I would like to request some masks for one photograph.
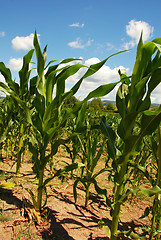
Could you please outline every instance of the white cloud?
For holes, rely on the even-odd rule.
[[[79,38],[77,38],[76,41],[70,42],[69,41],[68,46],[72,47],[73,48],[82,48],[83,49],[85,47],[82,43],[81,39]]]
[[[117,68],[113,68],[113,69],[106,65],[103,65],[101,69],[96,73],[92,76],[88,77],[89,78],[84,79],[78,92],[77,95],[78,98],[81,99],[85,98],[88,94],[89,93],[96,88],[101,85],[110,83],[119,80],[120,78],[119,79],[118,69],[121,69],[127,72],[130,70],[122,66],[120,66],[116,69]],[[82,76],[87,70],[87,68],[81,68],[79,71],[67,80],[67,89],[75,84]],[[96,63],[98,63],[101,61],[97,58],[95,57],[89,59],[84,62],[84,65],[88,67],[89,66]],[[116,94],[116,90],[118,89],[116,89],[113,91],[107,96],[104,98],[111,100],[115,100]]]
[[[3,37],[5,36],[5,32],[0,32],[0,36]]]
[[[86,44],[85,46],[90,46],[94,40],[90,39],[89,39]]]
[[[15,50],[28,50],[32,48],[33,46],[33,39],[34,35],[32,32],[30,35],[25,37],[23,36],[16,36],[12,41],[12,48]],[[37,36],[39,36],[38,34]]]
[[[151,96],[151,100],[153,104],[154,103],[161,104],[161,97],[160,99],[161,93],[161,83],[160,83],[153,92]]]
[[[5,79],[1,73],[0,75],[0,82],[6,83],[5,80]],[[5,93],[0,90],[0,95],[1,97],[5,97]]]
[[[21,58],[15,59],[17,58],[10,58],[10,59],[7,66],[12,70],[15,71],[19,71],[22,67],[23,63],[23,59]]]
[[[69,42],[68,45],[69,46],[73,48],[84,49],[86,47],[90,46],[93,41],[93,40],[90,39],[86,42],[88,43],[83,44],[81,38],[78,37],[76,40],[77,41]]]
[[[74,27],[83,28],[85,24],[81,24],[78,22],[68,25],[71,27]]]
[[[105,50],[109,51],[115,49],[116,49],[114,45],[108,42],[106,43],[107,49]]]
[[[0,82],[1,82],[5,83],[5,79],[1,73],[0,75]]]
[[[125,49],[129,49],[130,47],[134,47],[138,42],[141,35],[142,30],[143,32],[143,42],[147,41],[148,40],[152,37],[154,29],[154,27],[153,27],[146,22],[142,21],[137,21],[133,19],[132,19],[126,27],[126,31],[127,35],[132,39],[128,42],[124,43],[124,47]]]
[[[124,66],[119,66],[115,68],[111,68],[107,65],[103,65],[101,69],[92,76],[88,77],[89,78],[84,79],[80,87],[80,88],[76,94],[76,97],[81,100],[82,100],[93,90],[102,85],[118,81],[120,78],[118,72],[119,68],[120,69],[122,73],[129,75],[129,68],[125,68]],[[77,81],[84,75],[87,70],[87,68],[81,68],[77,73],[72,76],[67,80],[66,91],[69,91],[73,85],[77,83]],[[152,103],[156,103],[161,104],[160,96],[161,90],[161,84],[159,84],[157,88],[152,92],[151,99]],[[102,98],[108,100],[115,101],[116,99],[116,94],[119,86],[116,86],[109,94]],[[100,62],[99,58],[94,57],[89,59],[82,63],[83,64],[88,67],[93,64],[98,63]]]

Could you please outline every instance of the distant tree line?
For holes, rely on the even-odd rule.
[[[109,103],[105,104],[104,103],[101,99],[102,98],[93,98],[92,100],[88,102],[88,110],[91,111],[116,111],[116,107],[113,103]],[[79,101],[75,96],[70,97],[72,98],[67,99],[64,103],[64,108],[72,108],[76,102],[80,102]]]

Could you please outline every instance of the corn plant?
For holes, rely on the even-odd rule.
[[[36,34],[35,32],[34,39],[34,47],[37,59],[37,71],[38,75],[34,77],[36,85],[36,89],[35,96],[33,102],[33,108],[34,110],[29,120],[32,126],[33,130],[33,134],[30,139],[30,150],[33,154],[34,166],[37,174],[38,180],[37,198],[33,198],[35,209],[38,211],[40,211],[42,207],[42,192],[46,189],[46,185],[54,176],[48,179],[44,180],[44,172],[46,165],[57,151],[59,145],[67,142],[70,140],[67,138],[60,138],[59,132],[64,128],[67,121],[81,107],[82,103],[93,97],[96,94],[101,94],[106,93],[110,91],[114,88],[117,83],[112,84],[108,84],[103,88],[99,88],[90,93],[83,102],[79,102],[71,109],[64,109],[63,106],[64,101],[74,95],[78,90],[83,80],[84,79],[90,76],[100,69],[101,66],[106,62],[108,58],[97,64],[92,65],[76,84],[72,88],[69,92],[65,92],[65,80],[69,77],[75,74],[80,68],[85,66],[81,64],[70,64],[76,59],[66,59],[54,65],[49,67],[49,65],[56,61],[51,61],[46,66],[46,52],[47,48],[45,47],[43,52],[41,51]],[[48,148],[50,142],[50,151]],[[74,167],[69,167],[70,170]],[[77,164],[73,166],[79,166]],[[47,72],[45,73],[46,68]]]
[[[116,240],[118,236],[119,212],[120,214],[121,203],[126,200],[130,189],[125,189],[129,179],[129,172],[130,164],[133,160],[135,155],[140,149],[143,137],[146,135],[152,134],[158,126],[161,120],[161,109],[153,112],[149,110],[151,102],[150,97],[151,94],[156,87],[161,81],[161,59],[160,55],[161,47],[161,38],[154,39],[153,41],[143,44],[141,36],[137,49],[136,61],[133,69],[132,76],[128,77],[125,75],[120,73],[122,83],[118,90],[116,97],[116,103],[121,119],[121,121],[117,129],[118,139],[116,143],[116,134],[112,128],[107,125],[105,117],[102,117],[101,124],[103,134],[108,138],[108,150],[109,154],[113,160],[114,184],[113,201],[110,206],[112,209],[111,213],[112,215],[112,224],[110,234],[112,240]],[[140,127],[138,129],[137,134],[134,130],[137,123],[137,118],[140,117],[141,121]]]
[[[91,116],[91,114],[87,112],[87,106],[88,105],[84,104],[79,112],[77,116],[74,120],[72,127],[71,127],[74,134],[71,140],[70,146],[65,145],[73,161],[80,161],[83,165],[79,173],[74,174],[75,181],[73,186],[73,190],[75,202],[77,201],[77,187],[78,183],[82,183],[85,188],[85,207],[87,207],[89,201],[90,193],[90,185],[92,184],[97,185],[96,178],[107,169],[103,168],[97,172],[95,171],[97,164],[100,159],[104,149],[104,141],[101,135],[99,123],[99,118]]]
[[[39,181],[38,188],[38,192],[36,206],[36,210],[40,210],[42,205],[42,191],[45,186],[52,178],[48,179],[50,180],[43,181],[44,171],[46,164],[57,151],[59,145],[67,143],[69,139],[63,139],[59,137],[59,131],[64,128],[67,121],[73,114],[77,113],[82,104],[88,100],[96,95],[102,95],[109,92],[115,87],[117,83],[104,85],[104,87],[99,87],[88,95],[85,99],[81,102],[76,103],[72,109],[64,109],[63,105],[64,101],[74,95],[78,90],[83,80],[84,79],[90,76],[100,69],[101,66],[106,62],[108,58],[97,64],[92,65],[76,84],[72,88],[70,91],[65,93],[65,80],[69,77],[77,72],[81,68],[85,65],[77,64],[73,65],[69,65],[61,67],[61,65],[65,63],[68,64],[76,59],[66,59],[55,65],[48,68],[47,74],[44,74],[46,57],[46,47],[42,54],[35,34],[34,41],[34,45],[37,58],[37,68],[38,76],[36,76],[36,83],[37,89],[35,98],[33,103],[35,108],[35,113],[32,117],[33,135],[30,146],[33,153],[35,165]],[[51,141],[50,153],[46,154],[47,147]],[[54,98],[52,97],[54,88],[55,88],[56,92]]]
[[[1,104],[0,111],[0,137],[1,155],[1,159],[2,157],[2,148],[6,148],[6,162],[8,159],[9,155],[9,151],[10,145],[9,147],[11,137],[10,136],[10,131],[12,128],[13,123],[12,118],[12,112],[11,101],[9,101],[9,96],[8,98],[4,98]]]
[[[99,70],[111,56],[118,54],[118,53],[112,55],[99,63],[91,65],[77,83],[72,87],[70,91],[65,92],[65,82],[68,78],[76,73],[80,69],[85,66],[81,64],[71,64],[77,59],[66,59],[61,61],[57,64],[51,66],[56,60],[51,61],[46,65],[47,55],[47,45],[42,52],[35,32],[33,44],[35,49],[30,50],[28,54],[24,56],[24,60],[23,67],[19,74],[20,78],[20,86],[12,80],[11,73],[9,69],[5,67],[4,63],[0,62],[0,71],[5,78],[7,85],[1,82],[0,83],[0,90],[8,93],[17,103],[19,107],[19,112],[22,112],[23,119],[32,127],[32,135],[30,135],[30,139],[29,148],[33,155],[34,167],[37,174],[38,182],[37,194],[36,198],[31,190],[29,190],[32,197],[33,203],[36,210],[40,211],[42,207],[42,192],[46,189],[46,185],[53,177],[57,176],[60,171],[51,178],[44,180],[44,171],[47,164],[52,158],[57,151],[59,145],[68,142],[69,139],[61,138],[58,133],[65,127],[66,121],[76,113],[83,103],[94,97],[101,97],[105,95],[113,89],[119,82],[103,85],[89,93],[87,97],[81,102],[76,103],[72,109],[64,109],[63,104],[65,100],[73,96],[78,90],[83,80],[84,79],[91,76]],[[29,70],[29,66],[34,50],[36,54],[37,64],[37,75],[29,80],[31,70]],[[71,170],[73,166],[65,169]],[[21,124],[25,124],[23,120]],[[78,166],[77,163],[74,167]]]
[[[152,221],[151,228],[150,239],[153,239],[154,235],[156,239],[160,239],[161,235],[161,202],[160,198],[161,194],[161,135],[160,126],[158,129],[158,143],[156,143],[153,139],[152,141],[152,145],[153,155],[156,160],[156,164],[157,168],[155,186],[153,187],[158,186],[160,191],[155,194],[155,196],[152,209]]]
[[[152,206],[147,207],[144,212],[141,218],[144,218],[150,215],[151,212],[151,225],[149,230],[148,228],[149,234],[149,239],[160,239],[161,233],[161,204],[160,200],[161,188],[161,181],[160,183],[161,175],[161,145],[160,126],[158,129],[158,137],[157,135],[157,131],[156,131],[146,139],[146,146],[147,144],[149,149],[150,155],[150,159],[145,159],[147,160],[147,164],[143,165],[139,163],[134,163],[134,164],[139,176],[139,171],[141,174],[141,176],[146,178],[151,186],[151,188],[145,190],[141,188],[138,188],[138,191],[140,191],[144,194],[149,197],[153,197],[153,202]]]
[[[14,114],[16,117],[16,124],[18,129],[17,134],[18,132],[17,140],[18,138],[18,144],[16,166],[16,175],[18,176],[20,172],[21,160],[21,158],[23,153],[24,145],[26,141],[28,132],[30,127],[30,125],[26,119],[30,111],[29,110],[31,107],[32,98],[34,94],[34,90],[35,86],[32,80],[29,82],[30,75],[31,71],[29,67],[34,50],[32,48],[23,58],[23,64],[22,68],[19,72],[20,83],[16,83],[13,79],[12,81],[12,75],[10,69],[6,68],[5,64],[2,62],[0,62],[0,71],[1,73],[4,77],[7,84],[7,85],[3,83],[2,82],[0,86],[2,91],[6,92],[11,96],[8,100],[8,104],[12,104],[12,115]]]

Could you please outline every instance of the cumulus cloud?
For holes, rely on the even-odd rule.
[[[1,73],[0,75],[0,82],[6,83],[5,80],[5,79]],[[0,90],[0,97],[4,97],[5,95],[5,93],[1,91],[1,87]]]
[[[10,58],[9,63],[8,61],[8,66],[11,70],[15,71],[19,71],[22,67],[23,63],[23,59],[21,58],[16,58],[18,59],[14,58]]]
[[[132,39],[128,42],[124,43],[124,45],[125,49],[129,49],[130,47],[134,47],[138,43],[142,30],[143,32],[143,40],[144,42],[148,40],[152,37],[154,29],[154,27],[153,27],[146,22],[142,21],[137,21],[133,19],[126,25],[126,31],[127,35]]]
[[[93,41],[93,40],[90,39],[86,42],[88,43],[83,44],[81,38],[78,37],[76,40],[77,41],[70,42],[69,41],[68,46],[73,47],[71,48],[83,49],[86,47],[90,46]]]
[[[18,51],[19,50],[28,50],[32,48],[33,46],[33,40],[34,34],[32,33],[28,36],[16,36],[12,41],[12,47],[13,49]],[[41,35],[36,35],[39,36]]]
[[[109,51],[115,49],[116,49],[114,45],[111,43],[107,42],[106,45],[107,49],[105,50]]]
[[[0,82],[1,82],[5,83],[5,79],[1,73],[0,75]]]
[[[118,69],[121,69],[121,71],[127,72],[130,70],[122,66],[120,66],[117,68],[113,68],[113,69],[106,65],[103,65],[101,69],[96,73],[92,76],[88,77],[89,78],[84,79],[78,92],[77,95],[78,98],[81,99],[85,98],[88,94],[89,92],[93,90],[99,86],[103,84],[107,84],[119,80],[120,78],[119,79]],[[83,75],[87,70],[87,68],[81,68],[79,71],[67,80],[67,87],[66,91],[68,89],[76,83]],[[101,61],[97,58],[95,57],[93,58],[87,59],[84,63],[84,65],[88,67],[93,64],[98,63]],[[106,95],[106,99],[113,100],[115,100],[116,92],[117,89],[116,89],[107,96]]]
[[[5,36],[5,32],[0,32],[0,36],[3,37]]]
[[[72,27],[83,28],[85,24],[82,24],[78,22],[72,24],[70,24],[69,27]]]
[[[151,100],[153,104],[154,103],[161,104],[161,98],[160,100],[161,92],[161,83],[160,83],[153,92],[151,96]]]

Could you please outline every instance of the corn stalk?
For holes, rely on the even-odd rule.
[[[161,108],[154,112],[149,110],[151,104],[150,97],[151,93],[158,85],[161,81],[161,62],[160,51],[161,37],[149,42],[142,44],[142,35],[138,44],[136,60],[131,77],[128,77],[120,72],[122,83],[118,90],[116,98],[116,104],[121,117],[121,121],[118,127],[117,132],[119,138],[116,144],[114,142],[114,132],[112,128],[107,125],[105,120],[103,117],[101,123],[103,134],[109,139],[109,145],[108,149],[110,157],[113,159],[113,169],[115,176],[115,182],[114,193],[112,208],[111,240],[116,240],[118,235],[118,231],[119,217],[122,201],[126,199],[127,194],[126,185],[128,181],[129,165],[135,155],[140,149],[143,137],[146,135],[151,135],[157,128],[161,120]],[[139,116],[141,119],[141,123],[137,133],[133,132]],[[153,59],[153,53],[156,53],[155,57]]]

